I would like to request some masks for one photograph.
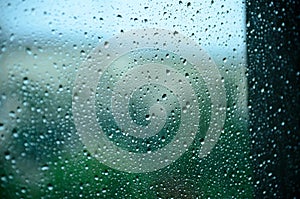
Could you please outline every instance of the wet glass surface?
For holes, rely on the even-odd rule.
[[[273,2],[203,1],[108,1],[68,1],[52,4],[41,1],[0,2],[0,4],[0,168],[0,198],[250,198],[273,197],[294,198],[300,190],[296,180],[299,176],[299,75],[299,14],[294,8],[299,2],[287,1],[281,4]]]

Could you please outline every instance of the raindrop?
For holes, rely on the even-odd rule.
[[[14,41],[15,35],[12,33],[10,36],[9,40],[12,42]]]
[[[49,183],[47,186],[48,190],[52,191],[54,187],[53,186],[53,185]]]
[[[31,48],[27,47],[26,48],[26,52],[28,55],[32,55],[33,54]]]
[[[167,69],[166,70],[166,74],[169,75],[171,74],[171,71]]]
[[[10,152],[8,151],[6,151],[5,154],[5,158],[6,160],[10,160],[11,158]]]
[[[0,131],[2,131],[6,128],[5,127],[3,123],[0,123]]]
[[[49,166],[47,165],[43,165],[41,168],[42,172],[43,171],[49,170]]]
[[[29,83],[28,77],[24,77],[23,80],[23,84],[26,85]]]
[[[183,113],[187,113],[187,107],[185,106],[183,107],[182,108]]]
[[[12,118],[16,118],[16,115],[14,111],[10,111],[9,114],[10,117]]]
[[[104,43],[104,47],[107,48],[109,47],[109,42],[105,41]]]
[[[86,56],[84,55],[86,54],[84,50],[81,50],[80,53],[82,56]]]
[[[148,113],[145,118],[147,119],[145,120],[150,120],[150,115]]]

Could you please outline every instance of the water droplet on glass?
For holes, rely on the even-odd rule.
[[[0,123],[0,131],[2,131],[6,128],[5,127],[3,123]]]
[[[5,158],[6,160],[10,160],[11,158],[10,152],[8,151],[7,151],[3,154],[5,154]]]
[[[109,42],[105,41],[107,42],[104,42],[104,47],[107,48],[109,47]]]
[[[26,52],[28,55],[32,55],[32,52],[30,48],[28,47],[26,48]]]
[[[53,189],[53,185],[52,184],[48,184],[47,186],[48,190],[52,191]]]
[[[47,165],[43,165],[41,168],[42,172],[43,171],[49,170],[49,166]]]

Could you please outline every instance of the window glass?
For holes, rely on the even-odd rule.
[[[299,173],[298,160],[299,134],[298,116],[287,102],[293,102],[295,110],[299,110],[299,89],[296,85],[300,72],[294,66],[299,59],[297,54],[299,45],[297,26],[298,17],[288,21],[285,17],[294,14],[292,7],[297,3],[282,4],[257,2],[229,1],[165,1],[161,0],[147,1],[63,1],[55,2],[34,0],[30,1],[0,1],[0,159],[0,198],[247,198],[273,196],[293,197],[299,189],[294,176]]]

